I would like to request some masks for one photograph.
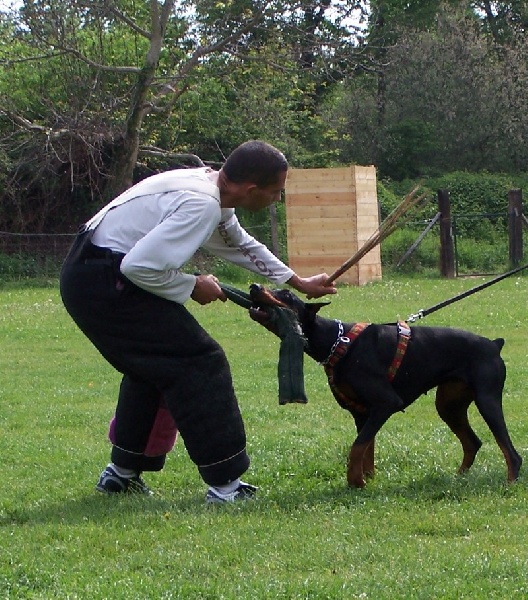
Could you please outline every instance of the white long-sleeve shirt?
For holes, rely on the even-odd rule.
[[[294,273],[265,246],[252,237],[242,228],[233,209],[221,209],[219,189],[208,177],[209,169],[199,168],[188,170],[177,170],[153,176],[141,182],[114,200],[87,223],[88,228],[95,229],[92,240],[95,245],[126,254],[120,266],[122,273],[138,286],[150,292],[182,304],[189,299],[195,285],[196,276],[179,271],[201,246],[216,255],[248,270],[261,275],[278,284],[286,282]]]

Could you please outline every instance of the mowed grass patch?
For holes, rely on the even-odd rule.
[[[528,593],[527,506],[526,465],[517,484],[507,485],[504,457],[477,412],[471,408],[471,421],[484,444],[471,471],[462,477],[455,474],[461,459],[460,445],[436,414],[432,392],[389,421],[378,436],[376,478],[363,490],[348,489],[345,480],[346,454],[355,434],[352,418],[334,402],[321,367],[305,357],[305,384],[309,404],[279,406],[277,376],[279,341],[231,302],[201,307],[188,303],[191,310],[226,350],[245,421],[252,464],[245,478],[260,487],[257,501],[242,505],[205,507],[205,489],[180,439],[163,472],[145,475],[156,494],[151,498],[100,496],[93,487],[110,454],[106,430],[114,408],[120,378],[82,336],[63,309],[57,288],[0,288],[0,408],[2,472],[0,499],[0,598],[132,598],[283,599],[398,598],[524,598]],[[431,315],[418,324],[459,327],[507,340],[503,352],[508,370],[503,406],[512,438],[525,460],[528,453],[528,426],[526,416],[528,278],[510,278]],[[321,314],[345,320],[392,322],[480,284],[484,279],[434,280],[396,279],[357,288],[342,288]]]

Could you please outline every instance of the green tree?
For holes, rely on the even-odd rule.
[[[344,50],[350,43],[341,39],[340,17],[321,18],[329,3],[323,2],[315,20],[312,2],[292,4],[278,0],[179,1],[95,0],[25,0],[18,15],[0,17],[7,33],[0,41],[0,63],[6,67],[0,75],[0,145],[14,162],[15,181],[31,179],[30,187],[23,183],[36,205],[45,197],[73,197],[78,205],[116,194],[131,184],[136,164],[164,151],[191,152],[197,139],[192,126],[205,117],[210,124],[197,129],[217,133],[194,147],[207,150],[207,159],[221,161],[243,134],[269,135],[275,143],[283,142],[290,148],[301,148],[303,136],[317,147],[320,127],[313,100],[325,77],[312,84],[309,71],[328,71],[339,63],[340,72],[345,72]],[[311,68],[299,69],[299,61],[311,53]],[[343,7],[342,18],[354,9],[349,5]],[[205,97],[218,92],[218,98]]]
[[[384,91],[383,121],[379,119],[379,96],[378,73],[363,74],[360,81],[352,79],[339,89],[323,114],[326,123],[337,131],[335,145],[342,157],[350,161],[376,164],[383,175],[398,179],[420,175],[427,175],[463,168],[473,171],[485,169],[510,172],[527,169],[528,116],[523,107],[528,101],[528,66],[525,58],[528,44],[526,36],[518,35],[510,37],[507,44],[498,44],[475,15],[462,7],[462,11],[447,6],[437,16],[434,25],[422,30],[411,28],[400,29],[397,40],[386,50],[383,69]]]
[[[483,17],[484,26],[492,35],[496,42],[506,43],[519,34],[525,34],[528,26],[528,3],[524,0],[515,0],[511,2],[492,2],[485,0],[470,3],[476,12]]]

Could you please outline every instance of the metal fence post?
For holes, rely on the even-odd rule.
[[[449,192],[446,190],[438,190],[438,209],[441,214],[440,221],[440,272],[442,277],[451,278],[455,278],[454,255],[454,247]]]
[[[508,221],[509,243],[509,259],[510,267],[515,267],[519,265],[523,258],[523,236],[522,232],[523,218],[522,193],[520,189],[515,189],[508,192]]]

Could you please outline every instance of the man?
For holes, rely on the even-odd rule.
[[[184,441],[187,451],[208,487],[206,502],[229,502],[254,496],[256,488],[239,480],[249,466],[244,426],[233,387],[229,365],[222,349],[197,322],[183,305],[190,298],[202,305],[227,298],[213,275],[190,275],[179,270],[200,247],[279,284],[286,283],[312,298],[336,292],[335,285],[325,285],[327,274],[320,274],[305,278],[299,277],[240,226],[234,211],[237,206],[257,211],[279,200],[285,185],[288,164],[283,154],[271,145],[258,140],[244,143],[233,151],[219,172],[206,168],[171,171],[153,176],[137,184],[114,200],[88,221],[72,247],[61,272],[61,293],[65,307],[79,327],[101,353],[123,376],[118,397],[112,441],[111,462],[102,473],[96,489],[108,493],[132,492],[151,493],[140,476],[143,471],[163,467],[163,460],[155,465],[145,451],[161,405],[166,406]]]

